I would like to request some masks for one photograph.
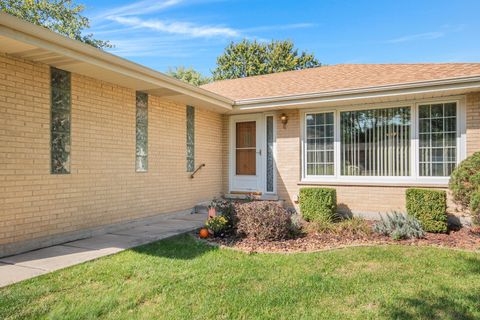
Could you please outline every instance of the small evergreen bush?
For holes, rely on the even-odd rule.
[[[392,239],[397,240],[415,238],[420,238],[424,237],[425,233],[422,228],[421,224],[415,217],[396,212],[393,212],[392,215],[387,214],[386,220],[382,215],[381,217],[381,221],[377,222],[373,227],[373,231],[386,236],[390,236]]]
[[[406,190],[406,201],[407,213],[419,220],[424,230],[428,232],[447,232],[446,192],[437,190],[419,189],[411,188]]]
[[[449,185],[454,201],[466,208],[471,208],[470,205],[472,201],[471,197],[475,192],[479,192],[480,188],[480,152],[477,152],[472,155],[460,163],[460,164],[452,173]]]
[[[301,188],[299,196],[300,209],[302,217],[307,221],[326,222],[331,222],[335,219],[337,206],[336,205],[336,190],[331,188]]]
[[[472,222],[476,225],[480,225],[480,189],[475,192],[472,193],[470,204],[470,208],[472,217]]]
[[[263,201],[253,201],[255,202],[240,203],[236,205],[236,228],[237,234],[253,238],[259,240],[280,240],[288,238],[291,233],[292,222],[291,221],[291,214],[285,209],[275,202]]]

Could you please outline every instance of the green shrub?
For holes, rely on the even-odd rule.
[[[334,220],[336,216],[336,190],[329,188],[300,188],[299,201],[301,214],[306,221],[321,221],[330,222]]]
[[[466,208],[472,209],[470,205],[472,201],[472,195],[480,190],[480,152],[477,152],[472,155],[460,163],[460,164],[452,173],[449,185],[454,201]]]
[[[476,225],[480,225],[480,189],[472,193],[470,204],[470,208],[472,217],[472,222]]]
[[[406,201],[407,213],[419,220],[424,230],[428,232],[447,232],[446,192],[444,191],[411,188],[406,190]]]
[[[290,213],[284,208],[275,202],[263,201],[256,201],[252,202],[240,203],[236,205],[236,228],[237,234],[252,238],[259,240],[280,240],[288,238],[291,234],[291,229],[292,225]]]
[[[386,236],[390,236],[392,239],[397,240],[415,238],[422,238],[425,234],[423,230],[420,222],[415,217],[396,212],[393,212],[392,215],[387,214],[386,220],[382,215],[381,217],[381,221],[377,222],[373,227],[373,231]]]

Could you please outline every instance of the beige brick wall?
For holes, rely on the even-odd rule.
[[[222,120],[222,158],[223,172],[222,170],[223,182],[222,189],[225,194],[229,191],[229,151],[230,153],[229,146],[230,133],[229,126],[229,115],[223,115]]]
[[[185,149],[186,133],[186,107],[155,96],[149,96],[149,168],[147,173],[135,173],[135,91],[75,74],[72,75],[71,175],[50,175],[50,103],[49,66],[0,55],[0,245],[15,243],[138,218],[190,208],[198,202],[210,199],[222,192],[223,182],[222,142],[218,138],[222,133],[222,115],[197,108],[195,116],[195,165],[207,164],[194,179],[190,179],[186,169]]]
[[[285,200],[287,205],[291,206],[293,203],[298,192],[298,182],[300,181],[301,173],[301,153],[300,148],[301,144],[300,139],[300,114],[299,110],[287,110],[289,111],[282,112],[278,112],[275,117],[277,121],[276,126],[277,130],[276,141],[276,156],[277,178],[277,191],[279,198]],[[283,112],[288,116],[288,123],[284,129],[283,125],[280,120],[280,116]]]

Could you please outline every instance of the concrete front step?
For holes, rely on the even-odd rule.
[[[193,214],[208,214],[208,207],[210,203],[211,202],[201,202],[194,206],[192,213]]]
[[[227,199],[234,199],[241,200],[249,198],[252,198],[256,200],[269,201],[278,201],[279,197],[276,195],[265,194],[259,195],[255,195],[239,193],[239,194],[233,193],[235,194],[226,194],[224,197]]]

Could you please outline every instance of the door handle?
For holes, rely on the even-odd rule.
[[[256,152],[261,156],[262,152],[260,148],[259,151]]]

